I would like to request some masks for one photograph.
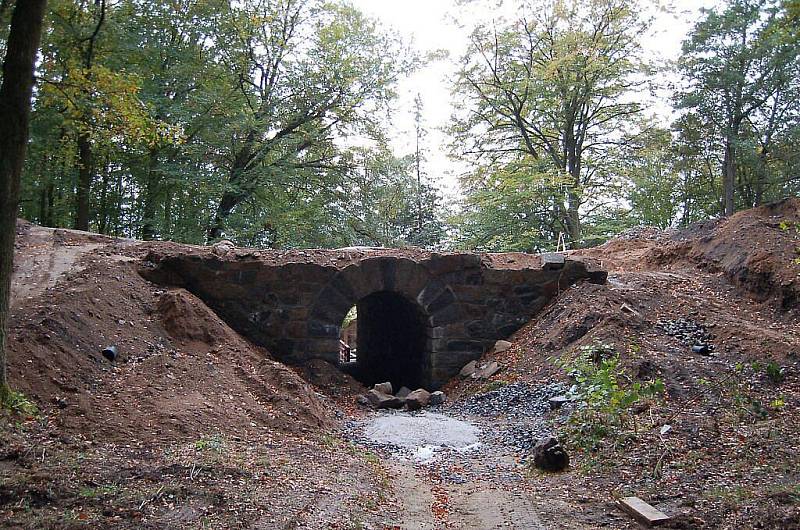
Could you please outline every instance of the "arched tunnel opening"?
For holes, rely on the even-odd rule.
[[[355,311],[351,310],[342,325],[341,342],[342,346],[341,367],[367,386],[390,380],[395,390],[405,386],[413,390],[422,387],[425,382],[424,364],[427,341],[427,319],[417,304],[394,292],[382,291],[368,295],[357,302]]]

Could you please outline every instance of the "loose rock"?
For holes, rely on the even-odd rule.
[[[705,355],[710,355],[715,349],[711,342],[713,335],[708,331],[704,325],[688,318],[681,318],[674,320],[659,320],[655,325],[667,334],[680,340],[688,346],[692,347],[693,352]]]
[[[461,369],[460,374],[461,378],[467,378],[471,376],[476,372],[477,368],[477,360],[472,360]]]
[[[405,400],[406,405],[409,410],[417,410],[428,406],[430,402],[431,394],[427,390],[423,389],[418,389],[408,394]]]
[[[443,404],[446,400],[446,395],[441,391],[436,391],[431,394],[430,399],[430,406],[434,406]]]
[[[366,396],[369,401],[374,407],[379,409],[390,408],[401,408],[405,401],[393,395],[381,392],[375,389],[372,389],[368,391]]]
[[[374,385],[373,389],[384,394],[389,394],[389,395],[393,394],[393,388],[391,382],[386,382],[380,383]]]
[[[566,452],[555,437],[548,437],[539,440],[533,449],[533,460],[536,467],[545,471],[553,472],[564,470],[569,464],[569,458]]]
[[[524,383],[513,383],[492,391],[474,395],[455,406],[456,410],[470,415],[483,416],[497,416],[504,415],[509,418],[528,418],[534,416],[541,416],[550,410],[548,400],[552,397],[565,394],[568,390],[563,383],[553,383],[546,385],[531,385]]]
[[[400,388],[396,394],[398,398],[404,399],[411,393],[410,389],[404,386]]]
[[[566,403],[570,401],[568,397],[564,395],[556,396],[549,399],[548,402],[551,410],[556,410],[562,407]]]
[[[478,369],[471,377],[475,379],[487,379],[496,373],[500,370],[498,363],[493,361]]]
[[[235,244],[228,240],[222,240],[212,245],[212,253],[217,256],[224,257],[235,249]]]
[[[508,341],[504,340],[499,340],[495,343],[494,350],[496,353],[500,353],[508,350],[512,345],[512,343]]]

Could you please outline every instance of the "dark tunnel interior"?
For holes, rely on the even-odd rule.
[[[427,340],[427,321],[420,307],[415,303],[394,292],[384,291],[371,294],[357,302],[357,314],[356,361],[349,371],[364,384],[369,385],[387,381],[391,382],[395,391],[404,385],[412,390],[423,386],[425,381],[424,363]]]

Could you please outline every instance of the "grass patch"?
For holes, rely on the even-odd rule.
[[[212,436],[202,438],[194,442],[195,449],[200,452],[210,450],[219,453],[223,453],[225,444],[221,434],[217,434]]]
[[[102,485],[94,487],[85,487],[80,490],[79,496],[83,498],[96,499],[105,496],[115,495],[119,490],[119,486],[112,484]]]

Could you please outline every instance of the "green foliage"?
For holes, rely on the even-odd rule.
[[[0,389],[0,408],[8,410],[15,414],[28,417],[37,417],[39,414],[39,410],[35,403],[20,392],[14,391],[7,387]]]
[[[343,329],[350,325],[354,321],[357,319],[357,306],[353,306],[346,314],[341,327]]]
[[[579,406],[570,419],[572,434],[569,438],[581,448],[594,448],[605,438],[615,440],[632,430],[636,433],[636,419],[632,411],[633,407],[656,399],[665,392],[665,385],[659,378],[646,382],[632,381],[621,364],[619,354],[611,345],[595,343],[581,348],[576,355],[563,357],[558,364],[574,380],[577,387],[573,397],[579,401]]]
[[[773,361],[766,364],[756,361],[748,363],[740,362],[734,365],[731,377],[727,379],[723,388],[723,393],[730,401],[732,405],[731,409],[738,421],[754,421],[765,420],[769,417],[769,408],[780,412],[785,404],[780,397],[770,399],[768,408],[754,390],[754,379],[765,376],[775,383],[780,383],[783,379],[785,374],[783,368]]]
[[[194,442],[195,450],[200,452],[208,450],[218,453],[222,453],[224,450],[225,442],[223,437],[220,433],[212,436],[202,438]]]
[[[385,130],[397,80],[415,67],[417,60],[398,38],[346,2],[251,0],[231,3],[220,0],[178,0],[171,2],[128,0],[107,3],[103,13],[97,3],[53,0],[39,70],[40,88],[33,107],[31,148],[23,182],[23,216],[48,226],[72,226],[76,220],[81,186],[76,184],[88,172],[89,229],[114,235],[204,243],[210,230],[245,245],[272,247],[334,247],[359,244],[436,246],[445,235],[437,189],[413,175],[411,157],[395,155],[386,146]],[[360,189],[352,183],[367,180]]]
[[[461,105],[450,126],[452,155],[467,168],[462,177],[463,199],[457,212],[441,196],[427,167],[427,134],[422,96],[413,108],[416,142],[411,151],[394,152],[386,135],[399,81],[422,63],[394,33],[343,0],[176,0],[168,2],[125,0],[104,3],[52,0],[39,63],[27,163],[22,179],[22,216],[49,227],[75,226],[83,197],[88,203],[88,228],[111,235],[200,243],[223,236],[245,245],[275,248],[414,245],[437,249],[447,246],[490,251],[552,251],[562,235],[570,246],[594,245],[638,223],[666,227],[707,219],[723,211],[723,163],[728,152],[734,162],[737,208],[800,193],[800,68],[796,5],[778,0],[732,0],[702,14],[686,42],[679,66],[686,88],[673,100],[680,113],[668,131],[646,120],[643,92],[654,69],[642,59],[641,39],[649,24],[641,0],[519,0],[518,19],[478,23],[474,28],[453,87]],[[0,12],[0,57],[10,11]]]
[[[582,225],[588,213],[618,201],[624,180],[612,168],[622,167],[620,147],[636,136],[641,105],[635,98],[626,97],[642,86],[640,74],[649,72],[641,57],[639,36],[648,27],[635,0],[593,0],[588,2],[544,0],[520,5],[520,19],[479,24],[472,32],[470,48],[459,70],[455,90],[464,102],[464,111],[454,116],[452,154],[472,167],[462,181],[468,197],[460,228],[465,244],[493,250],[538,250],[554,246],[561,233],[573,247],[584,244]]]
[[[79,492],[79,496],[83,498],[95,499],[107,496],[113,496],[121,489],[115,484],[107,484],[94,487],[83,487]]]
[[[480,392],[483,393],[491,392],[502,388],[508,384],[507,382],[498,380],[499,381],[492,381],[487,383],[481,388]]]
[[[785,378],[785,369],[775,362],[771,361],[765,366],[765,371],[769,379],[774,383],[778,383],[782,382]]]
[[[792,15],[787,9],[786,3],[779,0],[729,0],[719,8],[705,10],[684,44],[679,66],[688,88],[677,96],[677,105],[697,118],[691,125],[688,121],[679,121],[677,125],[689,135],[695,133],[689,127],[700,129],[699,133],[708,150],[710,164],[704,169],[699,164],[692,164],[687,170],[706,172],[705,178],[719,182],[723,197],[726,189],[735,202],[730,205],[736,208],[749,207],[799,191],[796,176],[797,163],[796,156],[786,154],[797,151],[800,108],[800,42],[789,21]],[[726,205],[723,199],[716,204],[721,209]]]

